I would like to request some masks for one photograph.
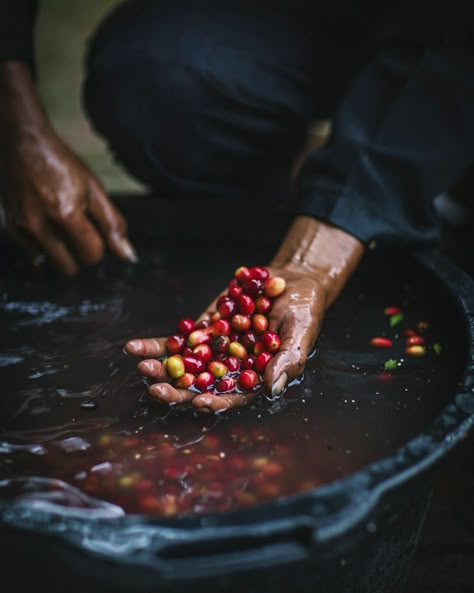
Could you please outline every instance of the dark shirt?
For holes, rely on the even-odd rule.
[[[300,172],[298,186],[299,205],[297,211],[332,223],[369,244],[374,241],[407,244],[430,243],[439,238],[433,199],[448,190],[474,161],[474,3],[470,0],[395,2],[393,8],[384,8],[382,3],[374,4],[372,22],[370,13],[356,10],[364,3],[350,2],[344,4],[351,10],[338,12],[342,0],[335,0],[325,6],[323,18],[336,19],[339,27],[356,28],[364,36],[364,27],[377,27],[373,43],[364,65],[352,81],[332,116],[332,131],[326,146],[310,154]],[[33,0],[3,0],[0,6],[0,60],[17,59],[34,63],[33,36],[37,2]]]

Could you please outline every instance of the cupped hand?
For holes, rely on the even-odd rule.
[[[316,275],[293,270],[289,268],[268,267],[271,275],[284,277],[286,284],[286,291],[275,300],[269,315],[269,329],[278,333],[281,340],[281,347],[265,368],[263,380],[263,392],[272,398],[281,395],[289,382],[303,374],[306,361],[313,348],[318,335],[327,305],[327,297],[324,283]],[[157,338],[139,338],[128,341],[125,346],[125,352],[143,358],[138,364],[138,371],[150,382],[149,393],[155,400],[167,404],[189,403],[197,410],[204,413],[219,412],[248,404],[255,397],[256,393],[230,393],[216,394],[209,392],[199,394],[190,390],[177,389],[172,385],[164,364],[158,359],[166,355],[166,336]],[[216,309],[217,297],[197,321],[208,319]]]

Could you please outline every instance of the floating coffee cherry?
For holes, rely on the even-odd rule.
[[[190,389],[197,392],[219,394],[246,391],[255,391],[262,385],[264,372],[267,365],[280,348],[281,340],[277,333],[269,330],[269,321],[267,315],[272,309],[273,301],[285,291],[286,283],[283,278],[271,275],[268,269],[262,266],[239,266],[228,284],[227,291],[216,300],[216,310],[211,312],[206,318],[197,323],[186,317],[178,321],[176,333],[167,337],[166,346],[168,357],[162,357],[166,370],[174,386],[179,389]]]

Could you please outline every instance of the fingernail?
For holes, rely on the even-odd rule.
[[[145,353],[145,348],[142,340],[130,340],[126,345],[126,352],[133,351],[133,355],[134,354],[140,355]]]
[[[274,382],[272,386],[271,391],[272,396],[277,396],[281,394],[287,382],[288,378],[287,373],[283,372],[278,379]]]
[[[125,238],[121,238],[119,241],[120,244],[123,252],[125,256],[130,262],[134,263],[138,263],[139,259],[135,250],[129,241]]]

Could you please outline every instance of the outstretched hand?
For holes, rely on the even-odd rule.
[[[302,374],[308,356],[312,349],[320,328],[324,313],[326,298],[324,288],[321,283],[313,277],[288,270],[269,267],[270,275],[284,278],[286,282],[286,291],[274,301],[272,308],[268,315],[270,330],[278,333],[281,339],[281,347],[265,368],[263,379],[263,392],[273,397],[280,395],[288,383]],[[210,392],[200,393],[191,390],[177,389],[172,385],[164,364],[157,359],[166,355],[166,337],[132,339],[125,346],[126,352],[143,358],[138,365],[139,372],[150,382],[149,394],[155,399],[166,404],[189,403],[200,412],[217,412],[245,405],[255,397],[256,392],[215,394]],[[197,321],[208,320],[216,309],[217,297]]]

